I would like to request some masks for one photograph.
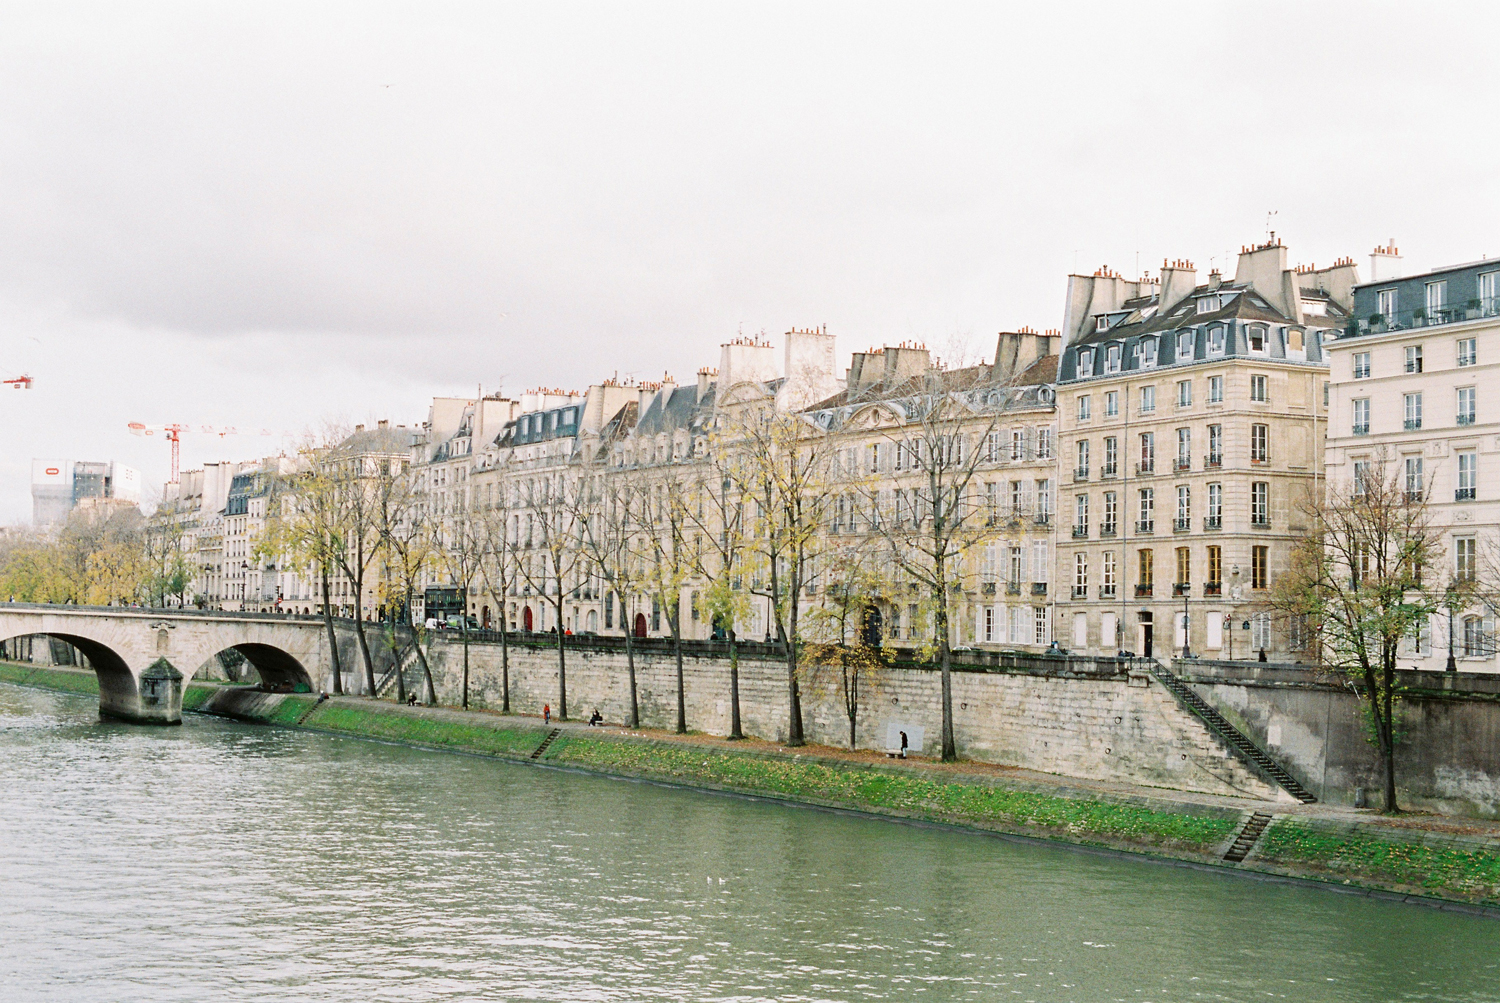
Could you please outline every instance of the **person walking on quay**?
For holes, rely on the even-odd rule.
[[[904,759],[907,758],[907,753],[909,742],[907,733],[904,731],[900,731],[900,758]]]
[[[544,704],[544,724],[550,725],[550,704]]]

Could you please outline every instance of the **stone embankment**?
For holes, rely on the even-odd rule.
[[[1235,870],[1257,877],[1315,882],[1343,891],[1500,915],[1500,824],[1417,815],[1391,819],[1347,809],[1082,781],[985,764],[890,760],[876,753],[843,751],[822,747],[790,749],[764,741],[730,743],[705,736],[543,723],[539,718],[399,705],[367,699],[277,695],[244,688],[196,684],[188,687],[183,709],[275,725],[657,782],[1077,845],[1185,865]],[[96,692],[92,672],[0,663],[0,680],[81,693]]]

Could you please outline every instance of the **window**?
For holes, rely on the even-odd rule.
[[[1458,476],[1455,497],[1455,501],[1475,500],[1477,493],[1477,452],[1472,450],[1457,451],[1457,466]]]
[[[1370,359],[1370,352],[1358,352],[1353,354],[1353,379],[1362,379],[1369,378],[1371,374]]]
[[[1178,332],[1176,346],[1176,357],[1179,362],[1192,361],[1194,354],[1194,335],[1192,331]]]
[[[1138,551],[1138,584],[1141,589],[1146,590],[1148,595],[1153,585],[1153,572],[1154,552],[1150,549],[1143,549]]]
[[[1404,429],[1409,430],[1421,429],[1422,425],[1422,393],[1404,394]]]
[[[1377,292],[1377,310],[1381,317],[1388,323],[1394,321],[1397,308],[1397,289],[1385,289]]]
[[[1210,587],[1220,586],[1222,582],[1222,554],[1221,547],[1214,545],[1207,547],[1207,572],[1206,585]]]
[[[1497,288],[1497,277],[1500,273],[1494,272],[1480,274],[1477,278],[1477,291],[1480,302],[1480,309],[1483,315],[1488,316],[1493,315],[1500,303],[1497,303],[1497,292],[1500,292]]]
[[[1264,545],[1252,546],[1251,575],[1251,589],[1262,590],[1268,588],[1268,547]]]
[[[1154,432],[1140,433],[1140,455],[1139,472],[1144,474],[1154,472]]]
[[[1251,400],[1257,402],[1268,402],[1268,379],[1266,375],[1260,374],[1253,374],[1250,378],[1250,392]]]
[[[1272,646],[1271,633],[1271,617],[1269,613],[1263,612],[1257,612],[1251,616],[1251,646],[1253,650],[1262,651]]]
[[[1075,499],[1075,529],[1083,532],[1074,535],[1086,535],[1089,519],[1089,496],[1085,494],[1078,494]]]
[[[1101,535],[1112,536],[1117,532],[1117,493],[1113,491],[1105,491],[1103,497],[1103,519],[1101,523]]]
[[[1140,402],[1139,409],[1140,413],[1145,413],[1154,412],[1156,403],[1155,390],[1154,386],[1141,387],[1140,394]]]
[[[1118,343],[1107,346],[1106,352],[1106,371],[1110,373],[1116,373],[1120,371],[1121,365],[1122,345]]]
[[[1269,482],[1253,482],[1251,486],[1251,518],[1252,526],[1261,527],[1266,527],[1270,526],[1269,509]]]
[[[1011,433],[1011,442],[1010,457],[1012,461],[1018,461],[1025,458],[1025,438],[1023,430],[1019,429],[1013,429]]]
[[[995,640],[995,607],[991,606],[987,606],[983,608],[983,641],[990,642]]]
[[[1082,395],[1077,398],[1077,419],[1080,421],[1086,421],[1090,420],[1091,414],[1091,395]]]
[[[1214,529],[1222,528],[1223,487],[1221,483],[1215,482],[1207,485],[1208,493],[1207,528]]]
[[[1223,400],[1223,376],[1212,376],[1208,378],[1208,403],[1221,403]]]
[[[1191,582],[1190,571],[1190,549],[1186,547],[1180,547],[1175,549],[1176,567],[1176,575],[1175,582],[1180,586],[1186,586]]]
[[[1488,640],[1494,631],[1486,629],[1483,619],[1478,616],[1467,616],[1463,622],[1463,640],[1462,649],[1463,657],[1492,657],[1494,653],[1494,645]]]
[[[1221,326],[1216,326],[1209,329],[1208,338],[1208,355],[1213,356],[1224,355],[1226,340],[1226,329]]]
[[[1101,565],[1101,577],[1100,598],[1108,598],[1116,596],[1116,577],[1117,573],[1116,556],[1113,551],[1106,551],[1102,554]]]
[[[1100,315],[1095,318],[1096,327],[1096,331],[1103,331],[1108,330],[1109,326],[1108,316]]]
[[[1037,645],[1044,645],[1049,643],[1049,620],[1047,614],[1047,608],[1042,606],[1033,607],[1033,643]]]
[[[1322,384],[1323,395],[1322,406],[1325,410],[1330,406],[1331,388],[1331,382],[1325,380]]]
[[[1408,501],[1420,501],[1424,494],[1424,481],[1423,458],[1418,455],[1405,457],[1404,461],[1405,475],[1405,492]]]
[[[1176,517],[1174,525],[1176,529],[1185,530],[1190,528],[1191,511],[1190,494],[1190,485],[1179,485],[1176,489]]]
[[[1154,489],[1150,488],[1139,489],[1139,517],[1137,525],[1137,532],[1144,533],[1154,532]]]
[[[1196,302],[1196,312],[1199,314],[1209,313],[1217,311],[1221,305],[1219,295],[1199,297]]]
[[[1081,440],[1076,443],[1075,454],[1076,459],[1075,470],[1075,477],[1081,479],[1087,479],[1089,472],[1089,458],[1090,444],[1088,440]]]
[[[1088,574],[1088,561],[1086,553],[1080,552],[1075,555],[1075,570],[1073,592],[1075,598],[1083,598],[1087,596]]]
[[[1018,584],[1024,580],[1024,555],[1021,546],[1011,546],[1009,550],[1009,582]]]
[[[1189,407],[1192,402],[1192,385],[1190,380],[1184,380],[1177,383],[1177,407],[1182,408]]]
[[[1429,320],[1437,320],[1445,308],[1447,299],[1447,280],[1440,280],[1426,283],[1425,288],[1426,297],[1425,302],[1426,315]]]
[[[1032,581],[1042,583],[1050,582],[1050,572],[1052,565],[1049,555],[1049,544],[1047,540],[1034,540],[1033,544],[1032,561]]]
[[[1104,454],[1101,475],[1105,477],[1113,477],[1117,475],[1117,468],[1118,438],[1113,436],[1104,437]]]
[[[1250,458],[1252,463],[1266,463],[1269,459],[1269,426],[1265,424],[1251,424]]]
[[[1209,424],[1208,429],[1208,452],[1206,465],[1210,467],[1222,466],[1223,457],[1223,428],[1221,424]]]
[[[1077,355],[1077,368],[1079,377],[1093,377],[1094,349],[1079,349]]]
[[[1025,503],[1023,481],[1010,481],[1011,511],[1013,517],[1019,517],[1023,512],[1026,506]]]
[[[1423,350],[1421,345],[1410,345],[1405,347],[1405,373],[1423,373]]]
[[[1474,387],[1462,387],[1457,389],[1457,410],[1456,421],[1458,425],[1471,425],[1475,423],[1476,409],[1476,396]]]
[[[1049,479],[1036,480],[1036,491],[1037,505],[1036,520],[1040,523],[1044,523],[1050,520],[1052,509],[1051,494],[1051,483]]]
[[[1155,336],[1141,339],[1137,346],[1142,368],[1151,368],[1157,364],[1158,346],[1158,340]]]
[[[1475,338],[1459,339],[1457,345],[1457,366],[1462,367],[1474,366],[1477,362],[1476,343]]]
[[[1190,467],[1191,453],[1191,428],[1184,427],[1176,429],[1177,441],[1177,451],[1175,465],[1177,469],[1186,469]]]
[[[606,629],[612,629],[614,618],[614,592],[607,592],[605,596],[604,611],[604,625]]]
[[[1430,620],[1425,617],[1413,624],[1404,641],[1404,645],[1410,655],[1427,656],[1431,651],[1431,627]]]
[[[1258,354],[1266,354],[1266,327],[1253,325],[1248,328],[1248,340],[1250,352]]]
[[[1462,537],[1454,539],[1455,549],[1455,581],[1468,583],[1475,581],[1477,569],[1477,561],[1476,540],[1472,537]]]
[[[1036,459],[1050,459],[1053,455],[1053,429],[1049,426],[1037,427],[1036,433],[1037,448]]]
[[[1110,391],[1105,394],[1105,417],[1111,417],[1118,416],[1119,412],[1118,400],[1119,396],[1118,391]]]
[[[1363,435],[1369,433],[1370,421],[1370,400],[1366,398],[1352,399],[1352,435]]]
[[[1353,467],[1353,481],[1352,485],[1354,497],[1364,497],[1368,492],[1370,484],[1370,460],[1354,460]]]

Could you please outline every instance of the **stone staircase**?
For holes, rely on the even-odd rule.
[[[418,662],[417,648],[413,645],[406,648],[387,671],[377,680],[376,695],[384,698],[394,685],[398,671],[403,674],[411,667]]]
[[[561,730],[560,728],[553,728],[536,749],[531,753],[529,758],[533,760],[539,760],[546,750],[559,735]]]
[[[1225,862],[1238,863],[1243,861],[1258,841],[1275,816],[1266,813],[1254,812],[1250,817],[1222,858]]]
[[[1202,721],[1238,755],[1250,764],[1255,771],[1302,803],[1313,803],[1318,800],[1280,765],[1229,722],[1186,683],[1161,664],[1152,659],[1146,661],[1152,675],[1168,689],[1178,701]]]

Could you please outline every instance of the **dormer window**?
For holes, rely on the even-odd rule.
[[[1119,342],[1108,346],[1106,356],[1106,371],[1109,373],[1115,373],[1119,372],[1121,368],[1122,346]]]
[[[1266,341],[1267,331],[1265,327],[1252,325],[1248,330],[1249,352],[1260,354],[1266,354]]]
[[[1078,376],[1083,377],[1090,377],[1093,375],[1094,353],[1094,349],[1079,349],[1077,356],[1077,362]]]
[[[1157,360],[1158,343],[1156,338],[1141,339],[1138,345],[1138,351],[1141,364],[1143,368],[1155,367]]]
[[[1109,329],[1109,321],[1107,316],[1103,315],[1096,316],[1096,331],[1105,331]]]
[[[1177,338],[1177,361],[1182,362],[1192,361],[1194,353],[1194,331],[1178,331]]]
[[[1223,355],[1225,350],[1226,336],[1226,328],[1219,326],[1211,328],[1208,333],[1208,352],[1210,356]]]
[[[1217,295],[1199,297],[1196,302],[1196,313],[1201,314],[1215,312],[1221,308],[1221,298]]]

